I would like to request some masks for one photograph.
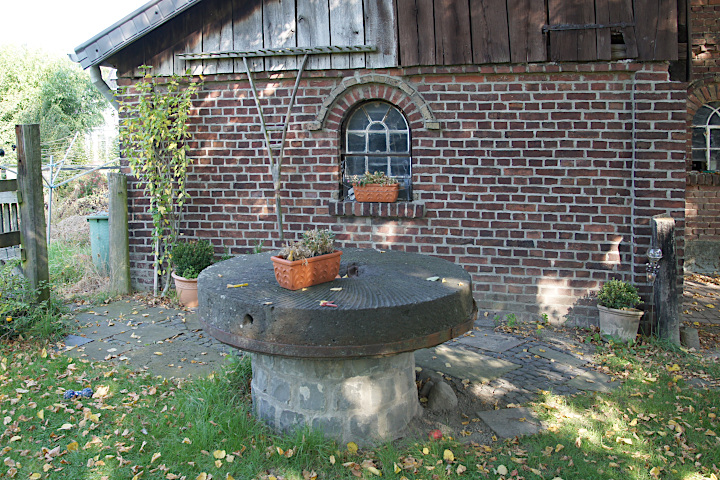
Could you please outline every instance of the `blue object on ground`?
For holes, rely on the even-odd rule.
[[[72,399],[74,398],[77,393],[73,390],[66,390],[64,393],[63,398],[67,400]]]
[[[93,391],[91,388],[87,387],[85,388],[84,388],[78,393],[82,396],[87,398],[91,398],[93,395]]]

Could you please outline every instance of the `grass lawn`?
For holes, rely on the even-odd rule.
[[[501,478],[508,479],[720,479],[720,393],[717,389],[690,387],[689,379],[696,378],[718,385],[720,366],[690,354],[648,343],[631,349],[600,346],[597,359],[601,368],[624,382],[622,389],[610,394],[590,394],[564,398],[544,392],[533,406],[549,424],[547,433],[488,445],[467,445],[453,439],[407,441],[365,450],[352,445],[338,445],[308,431],[282,436],[276,435],[252,418],[249,397],[249,362],[234,360],[219,374],[193,382],[170,382],[100,363],[93,364],[52,353],[48,347],[14,344],[0,347],[0,416],[2,420],[0,477],[25,479],[54,478],[85,479],[284,479],[292,480],[384,477],[391,479]],[[64,390],[91,387],[96,391],[93,398],[63,400]]]

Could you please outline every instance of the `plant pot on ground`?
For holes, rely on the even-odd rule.
[[[353,191],[355,196],[355,200],[359,202],[373,202],[392,203],[397,200],[399,192],[399,184],[396,179],[387,176],[381,172],[373,172],[375,173],[366,172],[363,176],[356,179],[353,183]]]
[[[178,242],[172,250],[171,256],[173,267],[172,277],[173,277],[178,298],[180,303],[190,308],[194,308],[198,306],[197,286],[197,278],[202,271],[214,262],[214,249],[211,243],[207,240]]]
[[[304,233],[301,241],[286,245],[276,256],[272,256],[275,276],[278,283],[281,287],[291,290],[296,290],[331,281],[338,276],[342,252],[334,249],[334,234],[326,229],[315,229]]]
[[[644,312],[634,308],[642,302],[635,287],[623,281],[614,279],[605,283],[601,288],[598,294],[599,323],[601,334],[618,339],[624,342],[634,341],[637,335],[640,320]]]

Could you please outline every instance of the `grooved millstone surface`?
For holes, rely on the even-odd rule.
[[[198,278],[199,314],[208,332],[219,340],[247,351],[292,357],[323,358],[387,355],[438,345],[471,329],[476,315],[470,275],[460,266],[438,258],[409,253],[363,249],[344,249],[341,261],[341,276],[350,271],[350,277],[295,291],[283,289],[276,282],[270,257],[274,252],[239,256],[216,264],[204,270]],[[337,308],[320,306],[322,300],[336,303]],[[436,276],[446,281],[427,281]],[[246,283],[247,287],[227,287]],[[341,292],[330,290],[342,286]]]

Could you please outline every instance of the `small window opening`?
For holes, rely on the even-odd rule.
[[[716,172],[720,170],[720,102],[717,101],[708,103],[700,108],[693,117],[692,137],[691,141],[692,159],[692,170]]]
[[[411,172],[411,137],[407,121],[399,109],[389,103],[380,101],[373,101],[362,104],[352,111],[343,127],[343,145],[341,162],[342,168],[342,195],[345,200],[354,200],[352,189],[353,179],[366,173],[382,172],[396,179],[400,185],[398,200],[410,201],[412,197]]]

